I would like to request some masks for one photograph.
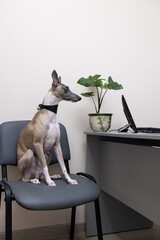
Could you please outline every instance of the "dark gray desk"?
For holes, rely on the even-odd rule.
[[[128,133],[119,133],[115,132],[107,133],[102,133],[86,132],[87,140],[87,172],[93,175],[96,179],[101,189],[101,197],[100,204],[101,202],[102,221],[103,233],[110,233],[152,227],[152,221],[160,225],[160,134]],[[96,229],[93,215],[92,206],[90,203],[87,208],[87,236],[93,235],[96,233],[94,229]]]

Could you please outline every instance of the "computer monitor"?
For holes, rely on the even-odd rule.
[[[119,129],[119,132],[127,131],[129,127],[132,128],[135,133],[139,132],[138,131],[137,127],[136,126],[130,111],[128,107],[127,103],[123,95],[122,96],[122,102],[123,110],[127,119],[128,123],[127,125]]]

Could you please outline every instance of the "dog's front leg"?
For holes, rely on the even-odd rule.
[[[76,180],[71,179],[67,172],[64,161],[61,148],[59,141],[57,144],[56,142],[56,144],[53,149],[54,149],[55,154],[60,166],[62,172],[68,183],[72,185],[76,185],[78,184]]]
[[[46,182],[49,186],[56,186],[55,182],[52,180],[51,179],[49,175],[48,168],[46,161],[46,160],[43,149],[43,143],[39,142],[34,142],[34,144],[33,144],[37,155],[39,160],[40,160],[42,165],[44,177]]]

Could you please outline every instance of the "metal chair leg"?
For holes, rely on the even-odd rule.
[[[2,185],[0,183],[0,209],[1,207],[1,203],[2,191]]]
[[[99,199],[98,199],[94,201],[95,205],[95,209],[96,217],[97,230],[98,240],[103,240],[102,228],[101,219],[100,208],[99,203]]]
[[[75,223],[76,209],[76,207],[74,207],[72,208],[71,219],[70,233],[70,240],[73,240],[74,238]]]
[[[6,220],[5,223],[6,221],[5,232],[5,239],[8,240],[12,240],[12,203],[11,192],[9,188],[10,187],[5,187],[5,200],[6,212],[6,217],[5,215]]]

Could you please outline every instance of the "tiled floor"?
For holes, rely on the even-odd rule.
[[[152,229],[149,229],[133,231],[125,232],[114,234],[112,234],[104,235],[104,240],[160,240],[160,227],[156,226]],[[97,240],[97,237],[85,238],[85,237],[84,233],[80,232],[82,233],[78,233],[76,237],[77,237],[76,240]],[[58,239],[61,240],[63,239]]]
[[[69,240],[69,226],[59,225],[61,226],[53,226],[34,229],[29,229],[22,231],[15,231],[13,235],[13,240]],[[160,227],[156,225],[151,229],[139,230],[134,231],[124,232],[114,234],[110,234],[104,235],[104,240],[160,240]],[[95,237],[92,237],[86,238],[84,231],[84,225],[80,225],[76,227],[75,240],[96,240],[99,238]],[[0,235],[0,239],[3,240],[5,239],[3,235],[1,233]]]

